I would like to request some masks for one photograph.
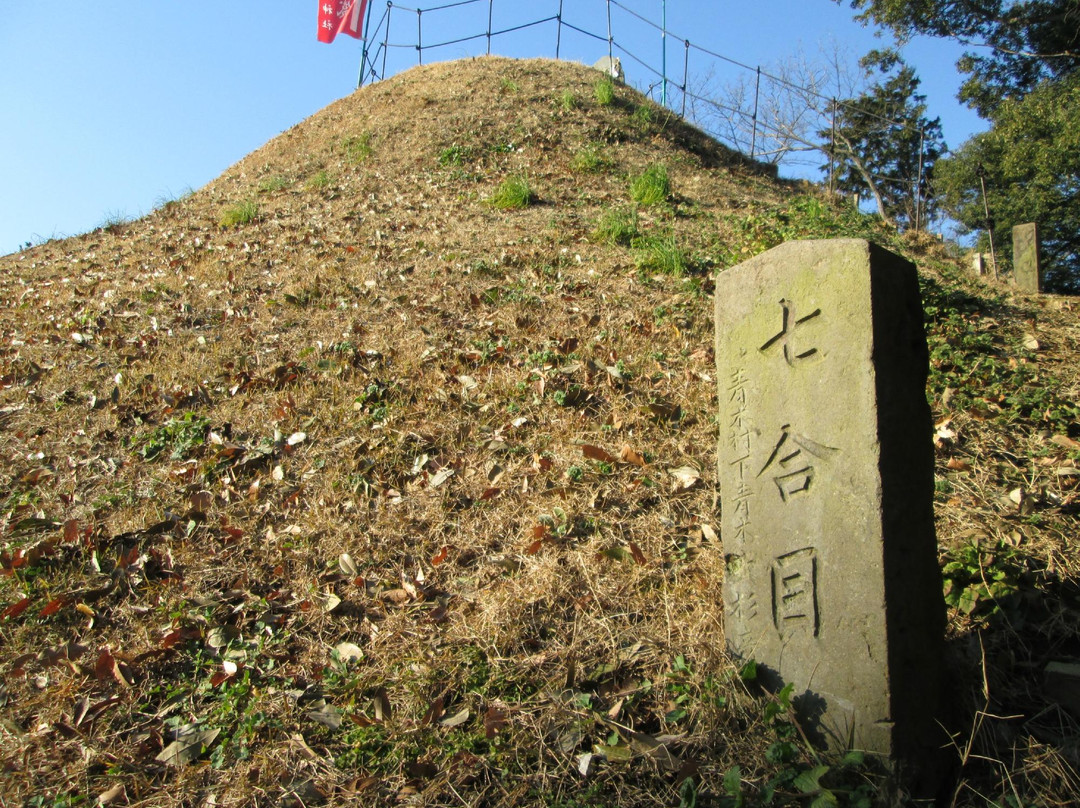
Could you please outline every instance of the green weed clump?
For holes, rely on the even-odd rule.
[[[571,90],[567,89],[562,92],[559,98],[558,102],[561,109],[566,112],[570,112],[578,107],[578,101],[576,96]]]
[[[644,236],[634,239],[631,245],[635,251],[635,261],[639,270],[647,270],[677,277],[684,275],[689,267],[689,262],[684,252],[679,247],[673,232],[666,235]]]
[[[639,205],[648,207],[663,203],[672,192],[666,167],[658,164],[652,164],[644,172],[631,180],[630,187],[630,195],[634,202]]]
[[[636,107],[633,112],[632,118],[635,123],[642,128],[647,128],[653,121],[653,113],[651,109],[648,105],[643,104]]]
[[[493,195],[487,200],[489,204],[498,209],[505,210],[523,209],[529,206],[534,200],[534,195],[526,177],[522,176],[516,176],[504,180]]]
[[[442,150],[439,154],[438,161],[440,166],[445,167],[459,167],[474,159],[474,150],[468,147],[455,144]]]
[[[367,132],[360,135],[348,138],[342,143],[347,158],[353,163],[358,164],[367,160],[373,154],[372,137],[371,133]]]
[[[724,774],[721,790],[726,794],[719,804],[727,806],[771,805],[783,803],[785,794],[791,803],[818,808],[845,805],[854,808],[868,808],[879,803],[881,790],[877,781],[880,775],[862,752],[854,750],[845,753],[824,754],[809,748],[799,730],[793,698],[793,685],[789,683],[776,694],[769,696],[762,711],[762,722],[772,734],[774,740],[764,751],[764,761],[770,774],[762,780],[752,783],[743,777],[741,766],[733,766]],[[757,664],[752,659],[743,666],[739,676],[752,687],[757,678]]]
[[[853,207],[832,205],[818,196],[804,195],[795,198],[783,206],[761,207],[745,217],[729,220],[733,233],[733,242],[722,257],[724,264],[730,266],[752,257],[781,243],[793,239],[846,237],[870,239],[891,249],[898,249],[894,243],[895,233],[882,232],[879,217],[862,213]]]
[[[608,209],[600,219],[592,235],[592,240],[613,245],[631,246],[635,239],[639,237],[638,216],[636,208],[628,207]]]
[[[1005,345],[1000,329],[986,323],[986,318],[972,315],[983,307],[978,300],[951,286],[923,276],[921,283],[924,315],[929,326],[928,345],[930,353],[929,386],[935,390],[951,389],[951,409],[973,413],[983,421],[997,421],[1001,427],[1013,430],[1019,423],[1032,422],[1066,435],[1080,417],[1080,409],[1075,402],[1061,395],[1054,386],[1040,383],[1040,373],[1035,354],[1019,342],[1011,346]]]
[[[149,461],[162,456],[167,452],[169,457],[174,460],[184,459],[197,448],[203,445],[210,423],[209,419],[187,411],[182,417],[171,419],[158,427],[143,440],[137,451],[140,456]]]
[[[331,179],[327,171],[321,170],[311,177],[306,186],[311,190],[325,190],[331,186]]]
[[[613,104],[615,99],[615,86],[612,78],[606,76],[597,80],[594,85],[594,97],[598,104],[602,106],[609,106]]]
[[[219,220],[219,225],[226,228],[238,226],[252,222],[258,215],[258,205],[252,200],[247,200],[230,207],[225,210]]]
[[[288,187],[289,181],[284,177],[279,175],[265,178],[261,181],[258,187],[258,191],[262,193],[274,192],[283,190]]]
[[[1019,551],[1001,538],[994,542],[971,541],[966,545],[950,548],[942,569],[946,605],[973,619],[985,617],[998,613],[1005,602],[1020,592],[1021,583],[1027,572],[1027,561]]]
[[[612,167],[613,163],[600,146],[593,144],[588,144],[574,155],[571,162],[571,167],[575,172],[584,173],[600,173]]]

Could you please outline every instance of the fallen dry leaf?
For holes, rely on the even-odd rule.
[[[957,433],[950,428],[952,418],[947,418],[935,425],[934,442],[940,448],[944,443],[952,441],[957,437]]]
[[[360,647],[353,643],[345,641],[338,644],[335,649],[341,661],[346,662],[364,659],[364,652]]]
[[[350,578],[356,578],[359,574],[357,566],[351,556],[347,553],[342,553],[339,557],[339,568],[341,572]]]
[[[484,723],[485,734],[488,739],[492,739],[502,731],[508,723],[508,715],[504,710],[496,706],[490,706],[485,714]]]
[[[454,468],[444,467],[434,474],[429,481],[429,487],[435,488],[441,485],[452,476],[455,474]]]
[[[29,606],[31,602],[30,598],[25,596],[7,607],[0,614],[0,620],[13,619],[23,613]]]
[[[213,501],[213,495],[208,491],[200,491],[192,494],[189,498],[189,503],[191,510],[197,513],[206,513],[209,509]]]
[[[384,591],[381,596],[384,600],[399,605],[407,603],[412,599],[408,591],[402,588],[395,588]]]
[[[217,738],[220,733],[220,729],[200,729],[200,724],[189,724],[177,731],[177,738],[160,752],[154,760],[179,768],[199,758]]]
[[[102,649],[95,665],[95,676],[99,679],[112,679],[122,686],[126,688],[130,686],[121,671],[118,662],[108,647]]]
[[[585,444],[581,446],[581,450],[586,458],[602,462],[613,463],[616,459],[602,448],[594,445]]]
[[[470,712],[468,708],[466,708],[453,715],[439,721],[439,724],[444,727],[450,728],[460,726],[468,721],[470,717]]]
[[[701,477],[700,473],[696,468],[689,466],[680,466],[682,467],[668,469],[668,473],[674,478],[676,488],[680,488],[684,490],[691,488],[699,482]]]
[[[378,722],[385,722],[391,720],[392,716],[392,708],[385,688],[379,688],[373,700],[375,719]]]
[[[1065,435],[1058,434],[1051,437],[1050,442],[1067,449],[1080,449],[1080,442],[1077,441]]]
[[[115,804],[126,804],[128,801],[125,785],[121,783],[116,785],[100,794],[97,799],[99,805],[103,806],[107,806]]]
[[[444,714],[444,699],[440,696],[434,700],[425,714],[421,721],[421,726],[428,726],[440,720]]]

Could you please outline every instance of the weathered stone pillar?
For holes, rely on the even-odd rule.
[[[925,394],[928,359],[916,271],[910,263],[864,240],[788,242],[719,275],[716,286],[716,352],[720,405],[719,473],[726,575],[724,590],[726,638],[735,655],[756,660],[775,685],[792,683],[805,728],[824,744],[880,752],[909,771],[923,768],[942,740],[936,722],[945,614],[933,519],[933,455],[930,414]]]
[[[1040,242],[1037,226],[1034,222],[1014,226],[1012,231],[1014,280],[1021,291],[1034,294],[1043,292],[1043,281],[1039,262]]]
[[[986,266],[985,255],[980,252],[971,253],[972,270],[974,275],[978,277],[986,275]]]

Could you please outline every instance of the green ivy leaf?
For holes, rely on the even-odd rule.
[[[733,766],[725,772],[723,780],[723,788],[725,793],[733,797],[737,797],[741,792],[741,768],[738,766]]]
[[[806,794],[816,793],[821,790],[819,781],[822,776],[829,771],[830,766],[822,765],[801,773],[794,779],[793,784],[801,793]]]

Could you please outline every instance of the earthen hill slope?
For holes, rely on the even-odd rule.
[[[416,68],[337,102],[245,158],[207,186],[140,219],[0,258],[0,562],[3,793],[26,804],[194,804],[654,805],[767,794],[770,781],[794,795],[793,778],[817,765],[787,720],[723,654],[711,298],[715,272],[786,238],[871,234],[946,271],[926,279],[939,363],[930,391],[943,422],[940,527],[946,563],[980,530],[989,542],[1023,531],[1009,574],[1064,586],[1076,567],[1055,536],[1070,524],[1069,427],[1075,412],[1063,359],[1076,344],[1067,313],[974,292],[952,280],[937,252],[772,179],[624,86],[605,105],[595,71],[565,63],[490,58]],[[997,751],[1026,738],[1043,757],[1009,764],[1024,789],[1053,797],[1037,773],[1070,765],[1064,752],[1030,727],[991,747]],[[1003,468],[993,446],[1021,459],[1035,454],[1054,460],[1036,469],[1044,494],[1023,513],[993,500],[1032,470]],[[1024,365],[1055,385],[1029,404],[977,399],[986,382],[980,351],[1005,365],[995,384],[1032,387]],[[872,794],[881,782],[871,764],[832,768],[827,786]],[[952,628],[960,646],[994,618],[971,592]],[[1005,780],[990,766],[958,773],[990,789]],[[1074,638],[1058,621],[1046,633],[1060,649]],[[1013,706],[1022,702],[1014,673],[1002,673]],[[1047,322],[1032,349],[1025,320]],[[523,207],[509,205],[506,182],[517,183]],[[1015,435],[991,431],[1006,413]],[[631,197],[652,182],[658,198]],[[1018,521],[1044,511],[1042,526]]]

